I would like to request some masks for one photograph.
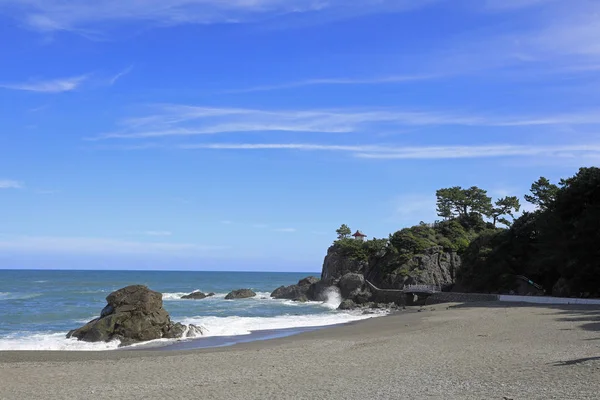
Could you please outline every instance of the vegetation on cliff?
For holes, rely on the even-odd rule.
[[[509,289],[514,283],[514,275],[523,275],[543,286],[548,293],[564,296],[600,296],[600,211],[600,168],[582,168],[574,177],[561,180],[557,186],[542,177],[531,186],[531,193],[525,199],[539,207],[535,212],[524,213],[509,229],[481,234],[469,247],[463,256],[463,265],[458,276],[460,284],[471,291],[498,291]]]
[[[524,198],[537,207],[536,211],[525,213],[514,219],[521,206],[516,196],[509,196],[492,201],[485,190],[475,187],[464,189],[459,186],[437,190],[437,212],[443,220],[428,224],[424,223],[397,231],[387,238],[362,241],[349,238],[351,231],[346,224],[337,229],[338,237],[333,247],[338,255],[365,264],[364,273],[376,276],[380,282],[397,283],[400,276],[405,280],[413,278],[427,279],[433,275],[423,272],[423,257],[434,249],[443,257],[448,253],[458,255],[460,267],[453,278],[460,290],[482,292],[508,292],[516,286],[516,276],[524,276],[544,286],[546,293],[567,296],[600,296],[600,193],[600,168],[582,168],[574,177],[562,180],[556,185],[543,177],[531,185],[531,193]],[[497,227],[498,222],[507,228]]]

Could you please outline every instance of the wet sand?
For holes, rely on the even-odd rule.
[[[422,312],[397,314],[276,339],[237,344],[227,347],[179,351],[37,352],[0,352],[0,399],[86,399],[90,398],[133,399],[497,399],[598,399],[600,392],[600,308],[588,306],[542,306],[496,303],[462,305],[437,305],[424,308]]]

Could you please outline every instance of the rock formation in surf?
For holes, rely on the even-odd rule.
[[[182,296],[181,299],[189,299],[198,300],[213,296],[216,294],[211,292],[211,293],[206,294],[198,291],[199,292],[193,292],[187,295]]]
[[[225,298],[226,300],[239,299],[255,297],[256,293],[253,291],[249,289],[239,289],[237,290],[231,291],[231,292],[227,294]]]
[[[318,278],[311,276],[306,278],[302,279],[296,284],[288,286],[281,286],[274,290],[271,294],[271,298],[282,299],[286,299],[303,302],[311,300],[314,300],[313,293],[308,293],[314,283],[315,284],[320,281]]]
[[[71,331],[67,334],[67,338],[73,337],[83,341],[94,342],[108,342],[114,340],[120,340],[121,346],[135,343],[164,338],[172,339],[198,335],[202,335],[202,328],[192,325],[187,326],[180,323],[173,323],[168,313],[163,307],[162,294],[142,285],[133,285],[117,290],[106,297],[107,304],[101,312],[100,316],[81,327]]]

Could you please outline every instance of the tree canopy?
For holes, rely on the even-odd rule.
[[[508,196],[498,199],[495,203],[495,207],[492,208],[490,216],[493,220],[493,225],[496,226],[496,223],[499,222],[507,226],[509,226],[513,223],[503,216],[509,216],[514,219],[514,213],[519,212],[521,206],[518,197],[514,196]]]
[[[344,239],[349,237],[351,234],[352,233],[350,228],[345,224],[342,224],[336,231],[338,240]]]
[[[491,215],[492,205],[492,199],[488,196],[486,191],[475,186],[465,189],[459,186],[440,189],[436,191],[437,203],[437,209],[438,215],[446,219],[454,217],[466,217],[473,213],[486,216]]]
[[[555,200],[559,190],[558,186],[551,183],[546,177],[541,177],[531,185],[531,195],[525,195],[524,197],[526,201],[535,205],[539,207],[540,210],[546,210],[550,204],[552,204]]]

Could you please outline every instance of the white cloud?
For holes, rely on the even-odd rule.
[[[483,3],[486,9],[496,11],[502,11],[517,10],[530,7],[547,5],[556,2],[560,0],[484,0]]]
[[[13,180],[1,179],[0,180],[0,189],[20,189],[24,187],[24,186],[21,182]]]
[[[237,108],[217,108],[181,105],[162,105],[154,108],[152,115],[121,120],[122,129],[118,132],[106,133],[88,140],[123,139],[141,139],[165,137],[179,137],[241,132],[302,132],[325,133],[349,133],[370,131],[384,127],[388,130],[409,127],[440,126],[493,127],[512,127],[593,124],[600,124],[600,111],[593,110],[559,114],[521,115],[501,115],[465,114],[450,112],[402,110],[396,109],[286,110],[268,110]]]
[[[133,70],[133,66],[130,66],[128,67],[116,74],[108,80],[108,84],[111,86],[115,84],[119,79],[128,74]]]
[[[326,1],[314,0],[146,0],[142,2],[137,0],[98,0],[91,2],[87,0],[71,0],[67,2],[60,0],[0,0],[0,11],[21,19],[32,29],[45,32],[60,30],[83,31],[100,27],[107,28],[112,24],[123,24],[129,22],[144,22],[157,26],[164,26],[194,23],[204,24],[249,22],[282,17],[289,14],[297,15],[318,13],[325,14],[330,18],[338,18],[378,12],[395,12],[426,5],[437,0],[421,0],[417,3],[412,0],[356,0],[350,3],[344,0],[330,0]]]
[[[225,220],[221,221],[221,224],[229,225],[234,223],[233,222],[229,220]]]
[[[330,78],[310,79],[271,85],[257,86],[245,89],[231,90],[225,91],[225,93],[242,93],[266,91],[286,89],[311,86],[330,85],[369,85],[388,84],[414,82],[429,80],[439,78],[443,76],[439,74],[405,75],[387,76],[367,78]]]
[[[275,232],[288,233],[293,233],[297,231],[297,229],[295,228],[277,228],[279,229],[274,229]]]
[[[145,235],[150,236],[172,236],[173,234],[172,232],[168,231],[150,230],[151,231],[147,231],[141,232]]]
[[[348,152],[360,158],[383,159],[449,159],[472,158],[511,157],[525,157],[530,156],[564,158],[584,157],[588,158],[600,155],[600,144],[590,144],[572,145],[574,144],[540,146],[536,145],[502,145],[444,146],[398,146],[376,145],[336,145],[301,143],[265,143],[261,144],[249,143],[206,143],[208,144],[185,145],[179,147],[187,149],[226,150],[288,150]]]
[[[18,236],[7,238],[0,237],[0,250],[4,251],[59,254],[77,254],[100,255],[129,254],[151,254],[174,255],[200,255],[225,249],[229,247],[183,243],[162,243],[130,241],[125,241],[101,238],[69,237],[27,236]]]
[[[83,83],[85,82],[88,77],[87,75],[43,81],[35,81],[20,83],[0,83],[0,88],[25,91],[29,91],[43,93],[56,93],[67,92],[75,90]]]

